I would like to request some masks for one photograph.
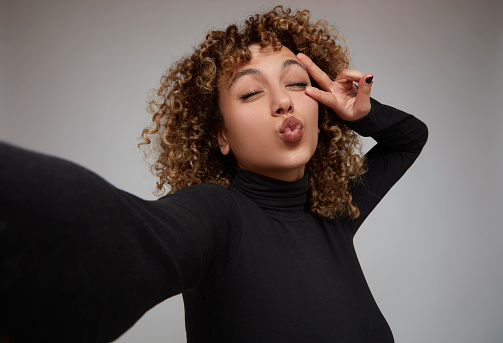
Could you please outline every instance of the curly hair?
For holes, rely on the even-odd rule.
[[[230,25],[223,31],[210,31],[200,46],[190,55],[173,64],[161,78],[160,87],[150,92],[148,110],[152,117],[153,125],[144,129],[140,146],[148,145],[155,158],[150,171],[160,179],[157,183],[157,195],[172,193],[182,188],[211,181],[227,188],[231,183],[236,167],[232,154],[225,156],[220,153],[216,132],[223,127],[223,118],[219,109],[218,85],[229,78],[237,64],[251,59],[250,45],[259,44],[263,47],[271,45],[275,51],[284,46],[296,54],[301,52],[307,55],[333,80],[343,68],[349,65],[345,41],[334,27],[323,20],[310,23],[310,12],[305,10],[294,13],[289,9],[278,6],[269,12],[248,17],[241,29],[236,25]],[[313,156],[306,166],[309,176],[309,208],[315,214],[323,218],[333,219],[345,215],[354,218],[359,217],[359,209],[352,202],[351,187],[358,182],[365,171],[359,136],[340,120],[331,109],[319,103],[319,128],[318,145]]]

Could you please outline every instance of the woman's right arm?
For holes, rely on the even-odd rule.
[[[92,172],[67,161],[0,144],[0,304],[0,336],[13,333],[18,341],[36,341],[108,342],[117,338],[131,326],[149,309],[165,299],[197,285],[210,273],[217,248],[226,245],[221,242],[232,240],[233,203],[227,191],[218,185],[208,184],[188,188],[156,201],[146,201],[114,187]]]

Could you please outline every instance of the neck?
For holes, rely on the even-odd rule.
[[[280,218],[285,218],[289,220],[295,220],[304,217],[305,207],[307,202],[308,182],[308,175],[307,170],[304,177],[294,182],[291,182],[268,177],[263,175],[237,168],[230,190],[239,192],[254,202],[265,211],[274,216]]]
[[[242,166],[238,164],[238,167],[244,170],[264,176],[278,180],[290,182],[294,182],[303,178],[305,171],[305,165],[301,166],[301,167],[290,170],[281,170],[254,168],[249,168]]]

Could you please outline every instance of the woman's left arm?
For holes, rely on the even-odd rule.
[[[345,122],[348,126],[362,136],[373,138],[377,143],[365,156],[367,170],[359,183],[352,188],[353,202],[360,209],[360,216],[351,222],[355,234],[361,224],[389,190],[403,175],[418,157],[427,141],[428,130],[425,124],[414,116],[390,106],[382,104],[371,98],[371,109],[369,113],[359,120],[351,122]]]
[[[401,177],[418,157],[427,140],[428,132],[426,125],[418,119],[411,115],[390,106],[384,105],[370,97],[373,80],[373,75],[354,70],[344,69],[338,74],[335,80],[331,80],[310,58],[303,54],[298,54],[297,57],[321,88],[307,87],[305,92],[314,99],[331,108],[340,119],[348,126],[362,136],[372,137],[378,143],[366,155],[367,171],[364,175],[362,181],[352,189],[353,201],[358,207],[361,215],[351,223],[355,234],[361,224],[388,191]],[[353,84],[358,82],[358,88]]]

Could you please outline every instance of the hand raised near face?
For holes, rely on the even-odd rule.
[[[331,108],[337,115],[341,119],[345,121],[352,121],[360,119],[369,113],[371,107],[370,100],[370,95],[372,84],[373,74],[365,74],[357,70],[343,69],[337,76],[335,80],[331,80],[328,75],[324,72],[305,54],[299,53],[297,56],[298,60],[304,65],[310,75],[321,89],[313,87],[307,87],[305,91],[312,98]],[[353,81],[358,83],[358,88],[354,85]]]

